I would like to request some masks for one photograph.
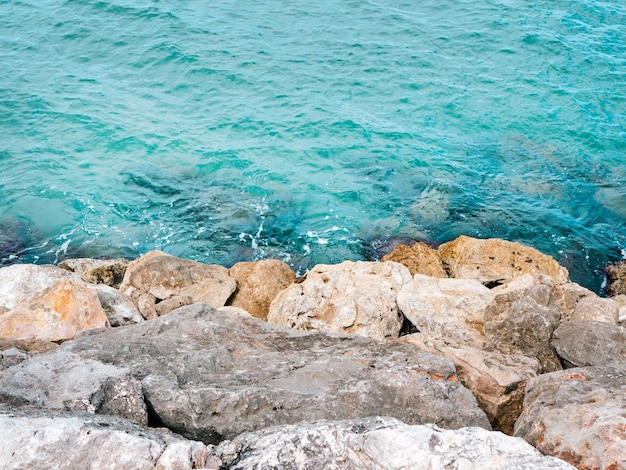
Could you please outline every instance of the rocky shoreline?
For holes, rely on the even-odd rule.
[[[567,270],[550,257],[528,247],[503,240],[460,237],[435,249],[423,244],[399,245],[379,262],[346,262],[336,265],[317,265],[301,278],[278,259],[239,263],[230,268],[193,262],[154,251],[134,260],[69,259],[58,265],[16,265],[0,268],[0,468],[275,468],[280,469],[359,468],[535,468],[626,469],[626,265],[609,267],[608,299],[569,281]]]

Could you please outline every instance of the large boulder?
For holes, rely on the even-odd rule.
[[[502,470],[517,469],[550,469],[575,470],[572,466],[559,459],[544,456],[523,440],[478,428],[463,428],[455,431],[441,429],[433,425],[408,425],[392,418],[379,417],[334,422],[304,423],[242,434],[232,441],[226,441],[215,447],[209,446],[208,469],[291,469],[295,470],[328,469],[358,470],[365,469],[458,469]]]
[[[515,435],[524,439],[544,454],[558,457],[573,464],[580,469],[626,469],[626,387],[626,371],[608,366],[569,369],[542,375],[530,380],[527,386],[523,412],[515,427]]]
[[[407,283],[399,292],[397,301],[400,309],[419,332],[433,334],[444,337],[455,338],[459,341],[479,347],[484,344],[484,318],[485,310],[494,298],[493,293],[478,281],[471,279],[442,279],[416,274],[413,280]]]
[[[348,333],[379,339],[398,338],[404,318],[399,310],[396,298],[401,288],[411,281],[411,275],[406,267],[398,263],[360,262],[345,261],[338,265],[317,265],[306,275],[306,279],[281,291],[271,303],[268,318],[268,322],[296,329]]]
[[[608,365],[626,369],[626,328],[597,321],[563,322],[553,333],[551,343],[561,358],[573,367],[596,366]]]
[[[607,282],[606,293],[610,296],[616,296],[622,294],[626,294],[626,260],[618,263],[606,266],[605,271],[607,278]]]
[[[558,283],[565,283],[569,281],[567,269],[562,267],[551,257],[524,245],[499,239],[478,239],[466,236],[461,236],[440,246],[438,251],[449,275],[456,278],[475,279],[487,284],[491,284],[514,278],[524,274],[544,274],[551,277]]]
[[[21,469],[47,469],[54,468],[73,469],[94,468],[139,469],[188,469],[205,467],[208,454],[206,446],[199,442],[190,441],[165,429],[146,428],[130,421],[111,416],[26,409],[16,409],[0,404],[0,461],[2,468]]]
[[[381,262],[391,261],[398,262],[404,265],[408,268],[411,275],[420,274],[440,278],[446,278],[448,277],[438,252],[424,243],[418,242],[410,246],[404,245],[399,245],[394,248],[392,252],[382,257]]]
[[[553,332],[559,324],[561,314],[551,290],[549,286],[541,284],[523,289],[518,289],[497,295],[492,303],[485,309],[484,322],[484,332],[489,346],[505,354],[518,354],[537,358],[541,365],[541,373],[549,372],[562,369],[559,359],[549,342]]]
[[[236,281],[228,275],[228,270],[221,266],[204,264],[175,257],[155,250],[128,264],[120,290],[135,301],[142,316],[147,319],[151,319],[169,312],[181,306],[197,303],[206,303],[216,308],[224,306],[229,298],[236,288]]]
[[[74,258],[62,261],[58,266],[71,272],[75,272],[86,282],[94,284],[103,284],[115,288],[119,287],[124,277],[128,261],[120,258],[112,259]]]
[[[597,294],[575,283],[567,283],[562,285],[556,286],[552,289],[556,297],[557,303],[562,313],[561,322],[574,321],[600,321],[615,325],[618,323],[619,307],[613,300],[599,297]]]
[[[244,309],[254,316],[266,320],[270,304],[279,292],[291,285],[296,280],[296,274],[285,262],[272,259],[252,262],[241,262],[232,266],[229,271],[229,275],[236,280],[237,289],[228,302],[231,306]]]
[[[18,406],[26,405],[50,408],[112,413],[138,420],[157,422],[189,438],[211,443],[269,426],[321,419],[345,419],[384,414],[411,424],[433,423],[445,428],[480,426],[490,429],[489,423],[472,394],[457,381],[453,364],[448,360],[407,345],[352,336],[304,332],[279,327],[250,316],[215,310],[206,304],[194,304],[149,322],[88,333],[48,353],[37,355],[6,370],[0,377],[0,400]]]
[[[0,338],[17,340],[60,341],[72,338],[80,331],[109,326],[108,319],[99,301],[97,291],[72,274],[56,266],[14,265],[0,269],[0,306],[3,310],[0,314]]]
[[[480,406],[486,413],[494,430],[503,432],[509,435],[513,434],[513,428],[522,410],[523,400],[527,381],[537,375],[540,365],[536,359],[518,355],[505,354],[495,351],[488,351],[466,345],[460,346],[451,344],[448,339],[420,333],[416,333],[401,337],[399,341],[414,345],[430,352],[447,358],[453,361],[460,381],[474,394]]]

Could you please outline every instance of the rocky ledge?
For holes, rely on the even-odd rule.
[[[0,468],[208,468],[345,469],[534,468],[626,469],[626,339],[623,280],[612,267],[611,298],[602,298],[569,280],[567,270],[550,257],[517,243],[461,237],[435,250],[421,243],[398,246],[380,262],[346,262],[336,265],[318,265],[299,280],[287,265],[274,259],[238,264],[230,268],[180,259],[155,250],[131,262],[123,260],[68,260],[58,266],[13,265],[0,270]]]

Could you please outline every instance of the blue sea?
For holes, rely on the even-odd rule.
[[[622,260],[626,253],[626,6],[622,0],[471,0],[330,0],[302,1],[272,0],[207,2],[196,0],[0,0],[0,262],[54,263],[69,257],[139,256],[152,248],[203,262],[229,266],[241,260],[282,258],[301,274],[318,263],[365,259],[372,243],[403,236],[436,245],[459,236],[498,237],[527,244],[555,257],[570,270],[572,279],[600,293],[605,263]]]

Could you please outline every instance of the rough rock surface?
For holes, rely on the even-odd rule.
[[[119,287],[123,279],[129,261],[121,258],[113,259],[74,258],[65,260],[58,264],[58,266],[71,272],[75,272],[86,282],[94,284],[104,284],[115,288]]]
[[[439,246],[439,253],[450,277],[469,279],[476,279],[484,283],[492,283],[514,278],[524,274],[544,274],[550,276],[558,283],[568,283],[568,272],[551,257],[524,245],[499,239],[478,239],[461,235],[457,239]]]
[[[558,457],[574,465],[580,469],[626,469],[626,385],[626,371],[607,366],[571,369],[542,375],[530,380],[527,387],[523,412],[515,427],[515,435],[523,438],[544,454]]]
[[[131,469],[183,469],[202,468],[206,465],[207,449],[202,443],[187,440],[165,429],[149,429],[132,422],[112,416],[100,416],[83,413],[71,413],[26,409],[16,409],[0,404],[0,464],[2,468],[21,469],[84,469],[88,468]]]
[[[426,470],[443,469],[509,470],[524,469],[550,469],[575,470],[572,466],[561,460],[544,456],[521,439],[516,438],[478,428],[463,428],[455,431],[443,430],[433,425],[407,425],[393,418],[371,417],[371,418],[334,422],[304,423],[248,433],[209,449],[211,455],[207,461],[207,467],[216,470],[222,468],[246,470],[274,468],[300,470],[329,469],[358,470],[365,469],[422,469]]]
[[[607,295],[612,296],[616,296],[620,294],[626,294],[626,261],[622,261],[622,262],[610,265],[605,268],[605,273],[606,273],[608,282],[606,290]]]
[[[458,347],[449,344],[446,339],[417,333],[401,337],[399,341],[414,345],[420,348],[449,359],[454,362],[459,379],[475,396],[480,406],[486,413],[494,430],[500,431],[512,435],[515,423],[521,414],[526,384],[529,379],[536,376],[541,364],[536,359],[518,355],[503,354],[496,351],[487,351],[465,345]]]
[[[438,252],[421,241],[410,246],[404,245],[399,245],[394,248],[392,252],[382,257],[381,262],[392,261],[401,263],[409,269],[411,275],[420,274],[440,278],[446,278],[448,277]]]
[[[279,260],[270,259],[253,262],[240,262],[231,267],[228,274],[237,281],[237,289],[229,301],[229,305],[244,309],[254,316],[266,320],[270,304],[279,292],[291,285],[296,280],[296,273],[285,263]]]
[[[541,365],[541,373],[549,372],[562,369],[559,359],[549,342],[553,332],[558,326],[561,315],[552,292],[548,286],[542,284],[497,295],[492,303],[485,309],[484,328],[487,343],[500,352],[507,354],[519,354],[537,358]]]
[[[400,309],[419,332],[433,334],[443,337],[455,338],[465,343],[481,347],[485,341],[483,332],[485,308],[495,299],[493,293],[486,287],[476,280],[454,279],[441,279],[417,274],[412,281],[406,284],[398,295],[398,304]]]
[[[453,364],[448,360],[407,345],[352,336],[311,333],[281,328],[252,317],[217,311],[205,304],[194,304],[148,322],[112,329],[94,331],[63,344],[52,352],[35,356],[5,371],[0,377],[0,400],[16,406],[30,405],[41,407],[102,412],[107,410],[134,419],[147,419],[140,403],[142,393],[150,418],[187,437],[210,443],[273,425],[290,424],[304,420],[345,419],[384,414],[411,424],[433,423],[445,428],[480,426],[490,429],[488,420],[471,393],[457,381]]]
[[[54,266],[14,265],[0,269],[0,306],[4,307],[4,311],[0,314],[0,338],[20,340],[59,341],[72,338],[80,331],[108,326],[107,316],[100,303],[96,291],[73,274]]]
[[[551,342],[560,357],[573,367],[596,366],[607,365],[626,369],[626,328],[597,321],[564,322],[554,331]]]
[[[593,292],[575,283],[569,283],[559,286],[554,286],[552,289],[556,296],[557,303],[562,313],[561,322],[572,321],[599,321],[609,323],[613,325],[617,324],[619,313],[619,307],[613,300],[600,297]]]
[[[223,306],[236,288],[236,281],[228,275],[228,270],[221,266],[204,264],[171,256],[159,251],[151,251],[140,258],[129,263],[120,290],[131,297],[135,301],[142,316],[147,319],[151,319],[169,312],[181,306],[202,302],[207,303],[215,308]]]
[[[271,304],[268,318],[269,322],[296,329],[356,334],[377,339],[398,338],[404,318],[398,308],[396,298],[401,288],[411,280],[411,275],[406,267],[398,263],[360,262],[345,261],[338,265],[317,265],[307,275],[303,282],[295,284],[280,292]]]
[[[132,299],[119,291],[107,285],[102,284],[95,287],[101,305],[107,316],[110,326],[115,327],[142,322],[144,319],[137,308]]]

